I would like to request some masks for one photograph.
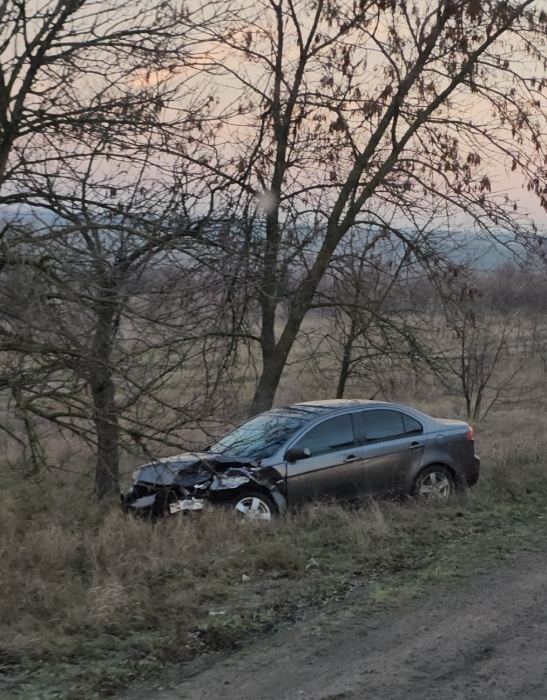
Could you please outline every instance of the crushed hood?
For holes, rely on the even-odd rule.
[[[185,453],[175,456],[161,459],[144,465],[137,470],[135,482],[150,484],[157,486],[173,486],[192,487],[211,481],[211,490],[217,490],[235,488],[249,481],[254,481],[272,489],[283,477],[274,467],[261,467],[259,463],[224,454],[213,454],[206,452],[199,453]]]

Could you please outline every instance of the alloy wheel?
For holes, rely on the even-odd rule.
[[[452,485],[448,477],[443,472],[431,472],[420,479],[418,494],[421,497],[432,499],[438,499],[445,500],[450,496],[452,489]]]
[[[268,521],[272,519],[272,512],[268,503],[256,496],[245,496],[235,504],[235,509],[249,520],[263,520]]]

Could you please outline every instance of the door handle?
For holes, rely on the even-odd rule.
[[[417,442],[412,442],[410,446],[410,448],[415,450],[423,446],[423,445]]]
[[[344,463],[353,462],[358,460],[359,459],[358,456],[354,455],[355,454],[350,454],[344,459]]]

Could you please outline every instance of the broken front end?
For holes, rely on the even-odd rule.
[[[286,511],[285,482],[283,475],[274,467],[261,467],[260,463],[250,462],[236,459],[223,455],[211,455],[207,453],[183,455],[164,459],[144,465],[133,473],[133,485],[127,493],[122,495],[122,506],[126,512],[157,518],[169,514],[202,510],[207,502],[218,504],[228,504],[234,501],[234,497],[248,492],[261,492],[272,501],[277,512]]]

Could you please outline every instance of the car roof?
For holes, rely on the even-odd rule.
[[[362,405],[392,405],[382,401],[351,399],[334,399],[332,400],[321,400],[297,403],[282,407],[272,409],[267,413],[273,413],[289,415],[306,415],[310,418],[335,412]]]
[[[326,410],[332,410],[338,408],[348,407],[353,405],[370,404],[385,404],[386,402],[374,400],[354,399],[331,399],[327,400],[319,400],[292,404],[291,407],[296,406],[308,406]]]
[[[429,416],[413,407],[392,402],[360,399],[335,399],[331,400],[321,400],[297,403],[282,407],[274,408],[260,415],[280,415],[304,418],[308,421],[313,421],[323,416],[346,412],[352,408],[363,407],[374,407],[383,408],[407,412],[416,417],[422,420],[434,420]]]

